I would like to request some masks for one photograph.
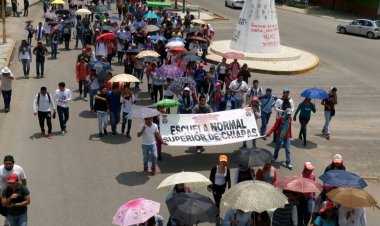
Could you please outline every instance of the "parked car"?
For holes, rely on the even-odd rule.
[[[225,0],[225,6],[227,7],[238,8],[242,8],[244,4],[244,0]]]
[[[372,21],[374,20],[362,19],[357,19],[349,23],[338,24],[337,28],[338,32],[342,33],[343,34],[349,33],[366,36],[371,39],[376,38],[380,36],[380,20]]]

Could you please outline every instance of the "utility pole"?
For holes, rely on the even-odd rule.
[[[6,5],[5,7],[5,1],[7,0],[1,0],[2,12],[2,19],[3,33],[2,31],[3,35],[3,43],[6,43],[6,27],[5,22],[6,14],[5,16],[6,11],[5,9]]]

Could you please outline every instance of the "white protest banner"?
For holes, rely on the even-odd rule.
[[[251,108],[243,108],[245,109],[240,109],[204,114],[177,114],[161,115],[160,120],[160,133],[164,141],[173,146],[203,146],[220,145],[240,142],[255,139],[260,137],[257,126],[254,114]]]

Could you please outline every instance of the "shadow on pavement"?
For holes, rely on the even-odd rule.
[[[119,184],[125,185],[128,186],[133,186],[142,185],[146,183],[149,179],[149,176],[142,173],[144,172],[140,171],[140,172],[133,171],[129,172],[125,172],[121,173],[115,178]]]
[[[75,101],[79,101],[84,99],[79,96],[76,97],[71,100]]]
[[[111,132],[107,132],[109,133],[105,136],[101,137],[99,137],[99,134],[92,134],[89,136],[89,140],[92,141],[99,141],[110,144],[122,144],[127,143],[131,141],[131,139],[126,138],[124,134],[117,134],[116,136],[112,136]]]
[[[83,118],[97,118],[97,116],[96,112],[86,111],[81,111],[83,112],[79,113],[79,116]]]
[[[293,146],[297,148],[304,149],[316,149],[318,145],[316,143],[309,141],[307,141],[307,146],[305,146],[303,145],[303,141],[299,139],[298,139],[291,141],[291,146]]]
[[[149,106],[153,104],[153,101],[149,99],[138,99],[137,98],[136,103],[135,105],[140,106]]]
[[[286,168],[284,169],[292,170],[290,169],[286,166],[286,162],[285,161],[281,161],[277,163],[274,163],[273,161],[272,166],[275,167],[277,169]]]

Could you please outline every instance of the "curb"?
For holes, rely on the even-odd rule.
[[[7,57],[5,61],[5,65],[3,66],[9,67],[9,64],[14,50],[16,43],[16,41],[12,39],[11,40],[13,41],[13,45],[12,43],[11,46],[10,51],[8,51]]]
[[[333,18],[329,17],[325,17],[321,15],[316,15],[310,14],[306,12],[296,11],[298,10],[292,10],[292,8],[284,8],[277,6],[276,5],[276,9],[278,9],[290,12],[306,15],[311,16],[323,18],[331,20],[340,22],[342,23],[347,21],[349,19]]]

